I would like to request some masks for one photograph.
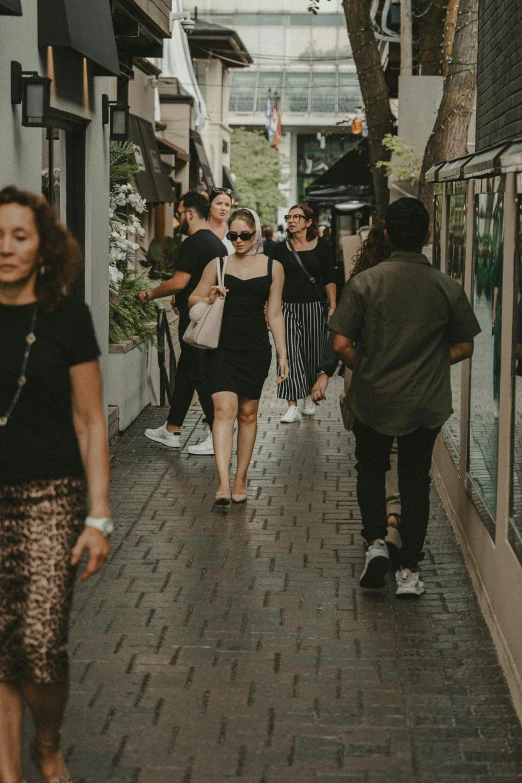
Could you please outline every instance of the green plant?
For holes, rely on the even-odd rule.
[[[175,271],[179,249],[182,240],[181,233],[173,237],[168,236],[164,238],[163,248],[159,239],[153,239],[149,245],[144,264],[150,268],[149,277],[152,279],[170,279]]]
[[[110,181],[111,187],[118,183],[126,183],[140,170],[135,161],[135,154],[136,146],[131,142],[110,142]]]
[[[155,327],[149,323],[156,320],[157,304],[153,301],[142,305],[138,299],[138,293],[151,287],[147,280],[142,277],[136,277],[128,271],[124,271],[118,287],[119,304],[109,304],[109,343],[121,343],[134,337],[144,338],[154,341],[155,337]]]
[[[278,207],[285,206],[286,200],[281,191],[279,186],[285,182],[281,172],[281,156],[260,131],[249,131],[244,128],[234,129],[231,139],[231,170],[235,176],[235,183],[241,197],[241,204],[250,207],[258,213],[262,224],[271,224],[275,222]]]
[[[385,134],[383,141],[383,146],[392,153],[393,157],[390,161],[382,160],[377,162],[375,166],[384,168],[388,176],[393,176],[396,180],[404,182],[418,183],[422,164],[422,156],[418,154],[410,144],[400,137],[390,134]]]

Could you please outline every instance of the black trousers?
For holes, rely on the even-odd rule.
[[[214,408],[212,398],[210,394],[206,372],[206,351],[195,348],[183,342],[182,337],[189,324],[188,318],[179,317],[179,336],[181,352],[177,365],[175,377],[175,386],[167,421],[172,425],[182,426],[192,401],[195,391],[197,391],[201,406],[210,428],[212,429],[214,414]]]
[[[421,427],[406,435],[398,437],[398,469],[399,489],[402,507],[400,531],[402,541],[401,564],[403,568],[416,569],[421,555],[428,525],[430,509],[430,470],[434,445],[441,428],[431,429]],[[356,420],[354,427],[356,442],[357,495],[363,523],[362,535],[369,544],[376,539],[385,539],[387,532],[387,521],[385,475],[390,466],[390,454],[394,437],[380,433]]]

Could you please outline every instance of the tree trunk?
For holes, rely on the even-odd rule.
[[[466,155],[469,127],[474,105],[476,80],[478,0],[460,0],[451,59],[448,65],[448,74],[444,82],[444,90],[435,125],[426,148],[420,177],[419,196],[431,214],[432,210],[433,186],[425,182],[425,172],[436,163]]]
[[[382,146],[384,135],[393,133],[393,118],[390,107],[388,92],[377,41],[374,34],[370,16],[370,0],[343,0],[342,4],[345,14],[350,42],[359,80],[363,100],[365,108],[368,131],[369,151],[376,202],[378,220],[382,218],[389,202],[389,191],[385,169],[375,167],[378,161],[390,159],[391,153]]]
[[[433,0],[418,0],[416,4],[416,13],[418,21],[418,58],[420,75],[432,76],[441,75],[443,66],[443,48],[446,13],[446,6]]]
[[[443,76],[447,77],[449,74],[449,68],[451,61],[459,8],[459,0],[449,0],[447,7],[444,29],[443,44]]]

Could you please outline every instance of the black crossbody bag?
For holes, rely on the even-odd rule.
[[[320,290],[316,280],[308,271],[304,265],[299,255],[295,249],[291,241],[288,238],[287,242],[294,256],[300,267],[313,287],[320,301],[324,316],[327,321],[330,307],[328,300],[324,298],[324,293]]]

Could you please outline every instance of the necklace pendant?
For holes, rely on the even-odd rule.
[[[21,375],[18,380],[18,385],[19,387],[23,387],[26,383],[27,381],[26,377],[23,375]]]
[[[31,332],[25,337],[27,344],[31,345],[36,341],[36,337],[34,333],[35,332]]]
[[[0,416],[0,427],[2,427],[6,426],[8,419],[6,416],[2,416],[1,418]]]

